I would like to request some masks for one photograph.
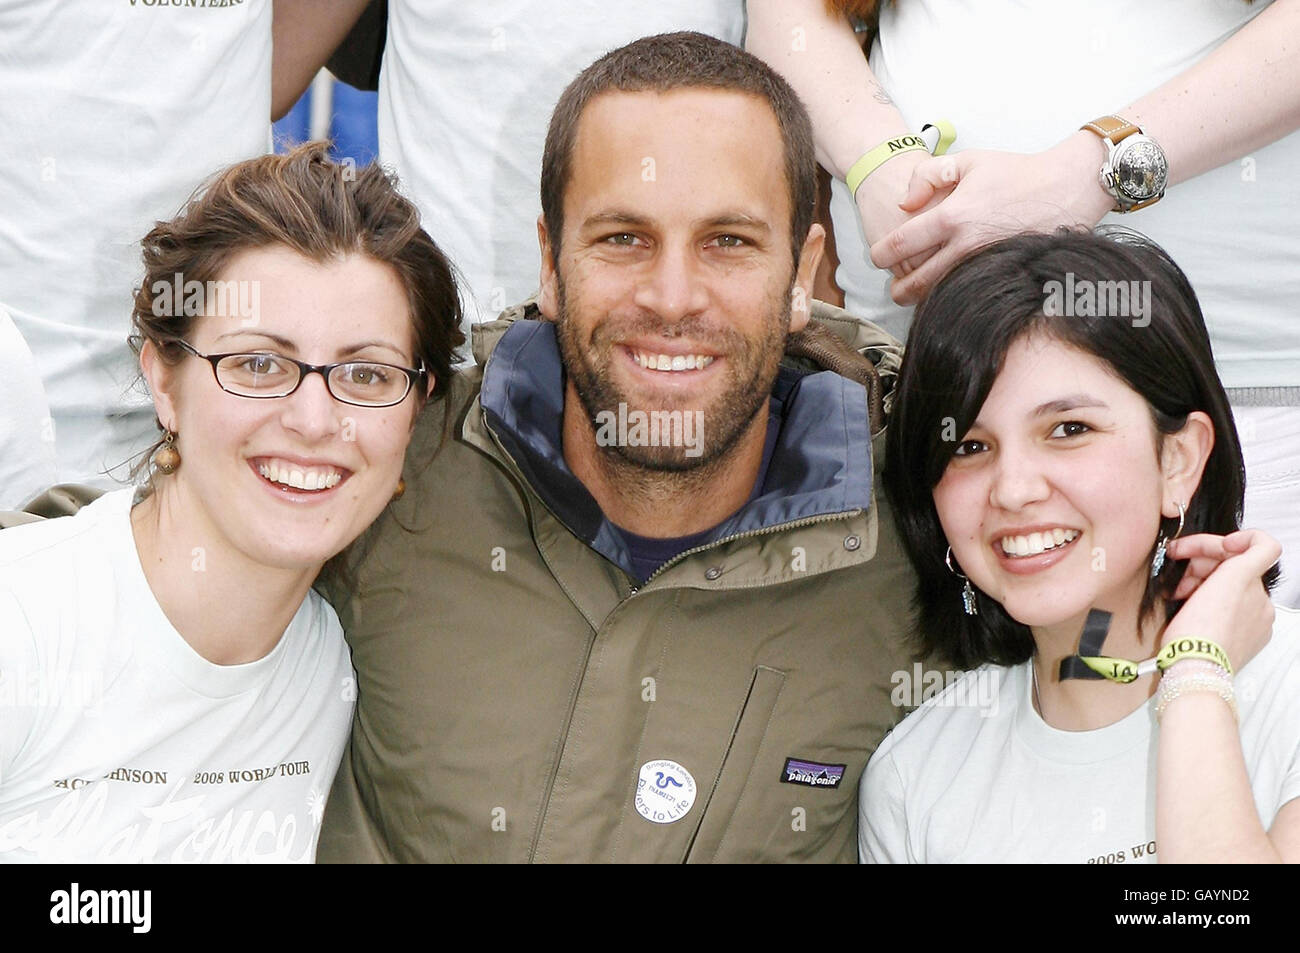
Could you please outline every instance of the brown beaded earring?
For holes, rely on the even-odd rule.
[[[163,446],[159,447],[153,457],[153,464],[159,472],[169,475],[175,472],[179,467],[182,461],[181,455],[174,445],[176,436],[175,432],[168,429],[165,433]]]

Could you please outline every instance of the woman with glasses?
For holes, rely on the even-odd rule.
[[[337,617],[311,586],[323,566],[358,537],[402,489],[402,463],[412,428],[426,401],[446,393],[455,348],[462,343],[458,291],[448,262],[420,226],[417,212],[377,166],[358,172],[330,161],[321,143],[235,165],[212,180],[172,222],[160,223],[143,239],[145,278],[134,300],[134,342],[162,431],[141,486],[107,494],[73,516],[0,532],[0,689],[8,689],[0,725],[0,861],[310,861],[314,856],[319,821],[350,723],[356,686]]]

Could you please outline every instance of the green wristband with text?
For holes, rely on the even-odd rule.
[[[1080,660],[1090,669],[1106,679],[1118,683],[1127,684],[1144,675],[1158,671],[1162,672],[1178,662],[1187,659],[1199,659],[1218,665],[1229,677],[1234,673],[1225,651],[1212,640],[1186,637],[1173,641],[1152,658],[1140,661],[1103,656],[1079,656]]]
[[[1225,651],[1216,643],[1208,639],[1192,638],[1188,637],[1175,640],[1166,645],[1156,656],[1158,668],[1163,671],[1182,659],[1202,659],[1220,666],[1227,674],[1232,675],[1233,670]]]
[[[855,161],[848,171],[845,180],[851,194],[856,195],[858,189],[868,176],[888,160],[907,152],[917,151],[930,152],[921,135],[908,134],[886,140],[865,153]]]

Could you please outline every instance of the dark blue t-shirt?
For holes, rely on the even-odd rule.
[[[677,556],[706,542],[717,527],[713,526],[701,532],[682,537],[664,538],[645,537],[631,532],[621,527],[614,527],[625,541],[638,583],[643,583],[661,566]],[[769,414],[761,463],[747,503],[756,498],[761,492],[782,421],[781,402],[775,397],[769,399]]]

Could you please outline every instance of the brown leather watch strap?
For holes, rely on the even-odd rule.
[[[1117,116],[1107,115],[1094,120],[1079,127],[1092,132],[1116,145],[1128,136],[1142,132],[1138,126]]]

